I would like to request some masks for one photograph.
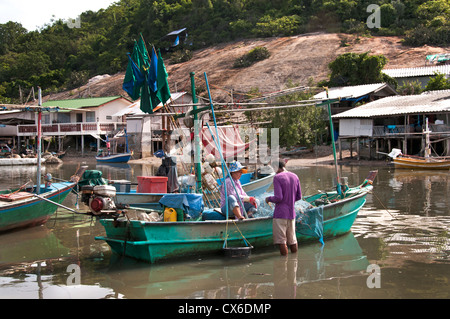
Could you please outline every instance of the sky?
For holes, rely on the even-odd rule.
[[[59,19],[67,20],[72,19],[75,23],[75,20],[81,13],[89,10],[96,11],[107,8],[111,4],[119,0],[58,0],[0,0],[0,25],[10,21],[18,22],[29,31],[33,31],[46,24],[50,23],[52,19],[58,20]]]

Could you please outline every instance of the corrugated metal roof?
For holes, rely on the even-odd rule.
[[[104,97],[84,98],[80,99],[62,100],[56,100],[44,102],[41,106],[55,106],[63,108],[78,109],[84,107],[97,107],[123,97],[121,96],[112,96],[110,97]]]
[[[384,83],[377,83],[375,84],[368,84],[355,86],[337,87],[333,87],[328,89],[328,97],[331,99],[357,98],[372,93],[376,93],[386,88],[391,94],[397,94],[388,84]],[[324,91],[315,95],[314,94],[314,98],[319,99],[326,99],[326,91]]]
[[[181,28],[183,29],[176,30],[171,32],[166,35],[167,36],[176,35],[181,33],[187,29],[185,28]]]
[[[429,91],[419,95],[399,96],[394,96],[382,98],[377,100],[338,114],[331,117],[336,118],[369,118],[395,115],[410,114],[431,113],[450,112],[450,90],[442,90],[438,91]]]
[[[436,66],[431,66],[412,68],[389,69],[383,69],[382,72],[394,78],[410,77],[431,76],[436,72],[443,74],[450,75],[450,65],[434,65]]]

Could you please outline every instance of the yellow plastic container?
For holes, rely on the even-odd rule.
[[[177,220],[177,214],[176,210],[172,208],[166,207],[164,211],[164,222],[176,222]]]

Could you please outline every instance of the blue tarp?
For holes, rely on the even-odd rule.
[[[170,207],[176,209],[183,209],[186,214],[192,219],[197,219],[203,211],[204,207],[202,196],[202,194],[197,194],[191,193],[189,194],[169,194],[165,195],[160,199],[159,203],[163,206]]]
[[[317,237],[324,246],[323,235],[323,208],[324,207],[320,206],[315,208],[311,208],[304,211],[304,213],[298,213],[296,221],[296,231],[301,234],[309,236]]]

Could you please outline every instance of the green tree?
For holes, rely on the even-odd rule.
[[[410,95],[419,94],[423,91],[422,88],[421,84],[418,80],[414,80],[416,81],[407,82],[397,88],[397,92],[398,92],[402,95]]]
[[[330,70],[332,71],[328,85],[331,86],[348,86],[365,84],[386,82],[396,87],[396,81],[385,74],[381,72],[387,62],[387,58],[383,55],[374,55],[370,56],[367,52],[362,54],[352,53],[346,53],[339,56],[333,61],[329,65]]]
[[[280,147],[290,147],[300,145],[309,147],[321,143],[323,135],[326,135],[327,121],[327,114],[325,108],[314,106],[301,106],[301,107],[278,109],[264,112],[265,119],[273,120],[268,128],[279,128],[279,139]],[[278,98],[277,101],[281,104],[310,99],[313,93],[307,92],[305,93],[295,93]],[[299,86],[289,83],[288,87]]]
[[[446,75],[436,72],[435,73],[435,77],[430,79],[425,88],[425,91],[439,90],[443,90],[450,89],[450,81],[444,76]]]
[[[11,21],[4,24],[0,24],[0,55],[6,54],[9,51],[13,49],[17,42],[17,40],[21,35],[26,34],[26,29],[22,27],[21,23],[11,22]]]

